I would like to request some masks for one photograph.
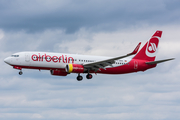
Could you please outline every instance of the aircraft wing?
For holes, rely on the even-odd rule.
[[[84,64],[84,67],[88,69],[88,70],[92,70],[96,72],[100,69],[99,68],[105,69],[106,66],[110,66],[114,67],[111,65],[115,63],[115,60],[121,59],[135,54],[137,53],[140,47],[141,43],[141,41],[136,47],[133,52],[130,53],[126,55],[113,58],[104,60],[91,63]]]

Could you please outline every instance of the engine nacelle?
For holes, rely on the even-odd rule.
[[[66,72],[69,73],[82,73],[86,70],[84,70],[84,66],[79,64],[69,64],[67,65],[66,66]]]
[[[59,70],[50,70],[51,75],[62,76],[67,76],[68,73],[67,72],[63,72]]]

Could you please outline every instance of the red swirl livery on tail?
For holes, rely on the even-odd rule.
[[[133,59],[138,59],[150,61],[154,61],[156,56],[157,51],[160,38],[161,38],[162,32],[163,31],[156,31],[155,33],[151,38],[143,47],[137,54]]]

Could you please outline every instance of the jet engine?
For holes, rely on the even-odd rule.
[[[77,64],[67,64],[66,67],[66,72],[69,73],[83,73],[85,70],[83,65]]]
[[[62,76],[68,76],[66,75],[69,73],[65,72],[58,70],[50,70],[51,75]]]

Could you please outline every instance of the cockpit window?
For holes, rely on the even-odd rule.
[[[19,57],[19,55],[11,55],[11,57]]]

